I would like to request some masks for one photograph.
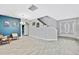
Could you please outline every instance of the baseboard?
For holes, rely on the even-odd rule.
[[[75,36],[68,36],[60,35],[57,37],[64,37],[68,38],[79,39],[79,37]]]

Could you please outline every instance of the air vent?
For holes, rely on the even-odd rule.
[[[28,9],[32,11],[34,11],[38,9],[39,8],[34,5],[31,5]]]

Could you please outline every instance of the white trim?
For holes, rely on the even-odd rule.
[[[33,38],[40,39],[50,41],[57,41],[57,37],[56,39],[48,39],[39,37],[32,35],[28,35],[31,37],[35,37]]]
[[[76,39],[79,38],[75,35],[69,34],[61,34],[58,36],[65,37],[76,38]]]

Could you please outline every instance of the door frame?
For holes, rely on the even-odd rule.
[[[29,36],[29,35],[29,25],[26,21],[24,27],[25,25],[24,29],[24,33],[25,32],[28,32],[28,34],[24,35],[25,36]],[[25,28],[27,25],[27,30]],[[26,31],[25,31],[25,30],[26,30]]]

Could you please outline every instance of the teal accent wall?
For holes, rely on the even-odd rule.
[[[22,21],[18,18],[10,17],[11,16],[0,15],[0,33],[4,35],[5,36],[9,35],[14,32],[18,33],[19,37],[20,35],[20,31],[21,33],[20,26],[20,21]]]

